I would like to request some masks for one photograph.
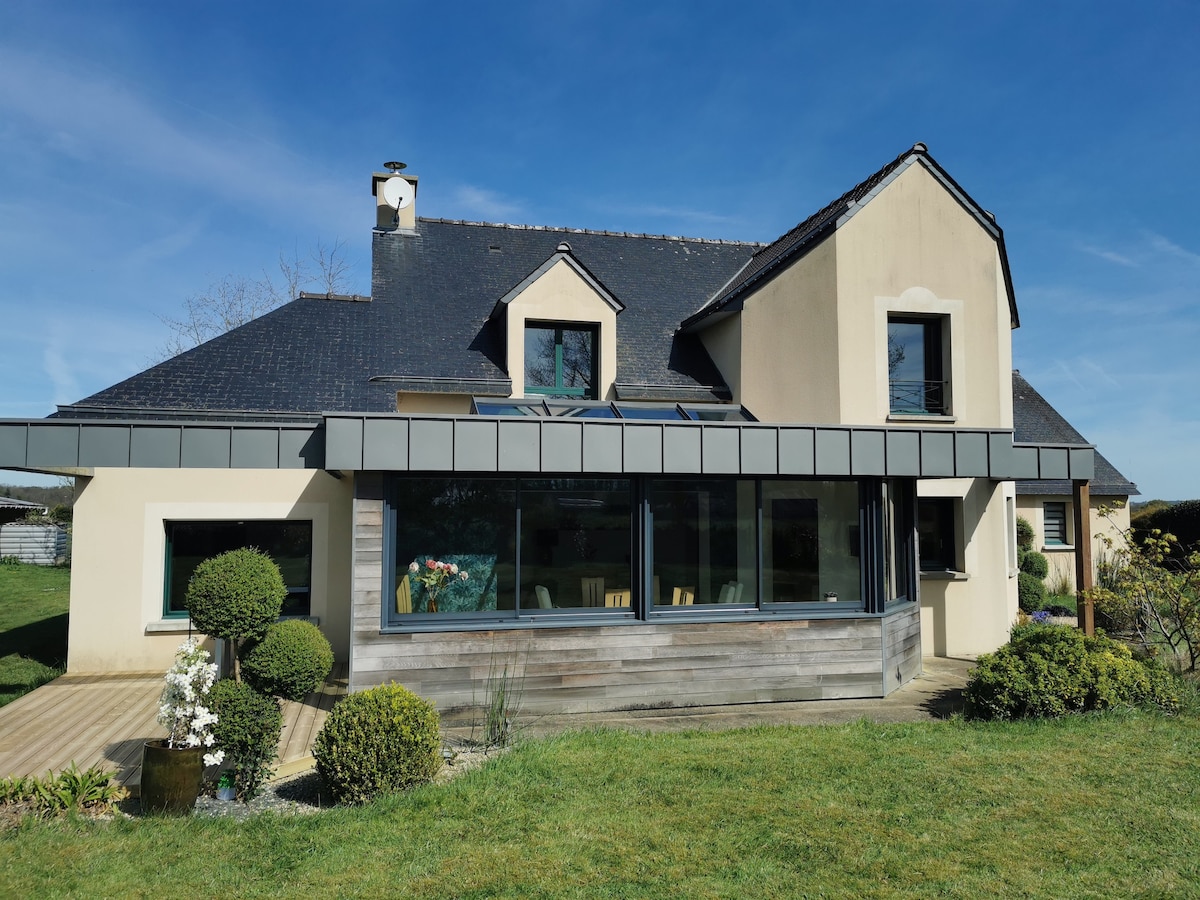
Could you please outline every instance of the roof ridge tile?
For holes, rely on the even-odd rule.
[[[437,224],[498,228],[513,230],[559,232],[563,233],[673,241],[678,242],[763,248],[769,245],[759,241],[746,241],[730,239],[694,237],[621,231],[601,230],[571,227],[492,222],[428,217],[419,217],[418,222]]]

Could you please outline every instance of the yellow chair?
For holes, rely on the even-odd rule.
[[[672,604],[676,606],[683,605],[694,605],[694,600],[695,586],[689,587],[676,587],[673,589]]]
[[[399,578],[396,591],[396,614],[407,614],[412,613],[412,605],[409,578],[406,572]]]
[[[629,590],[609,590],[604,592],[604,606],[607,608],[616,608],[629,606]]]

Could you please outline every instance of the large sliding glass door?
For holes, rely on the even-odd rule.
[[[544,621],[557,617],[646,619],[686,615],[822,614],[882,611],[888,602],[913,598],[913,481],[870,479],[819,480],[732,478],[466,478],[396,477],[389,481],[386,510],[384,625],[436,622]],[[431,587],[429,574],[439,562],[456,577]]]

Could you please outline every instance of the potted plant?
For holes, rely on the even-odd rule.
[[[224,757],[223,751],[210,749],[216,741],[211,730],[218,717],[208,708],[208,694],[216,678],[217,666],[208,662],[210,654],[199,646],[195,639],[189,638],[177,651],[174,665],[166,674],[157,721],[168,730],[168,738],[148,741],[144,745],[140,788],[142,806],[145,811],[184,815],[193,807],[200,790],[204,767],[219,765]]]
[[[232,801],[236,799],[236,786],[234,773],[231,771],[223,771],[220,776],[217,783],[216,793],[217,799],[224,801]]]

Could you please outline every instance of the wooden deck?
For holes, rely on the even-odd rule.
[[[62,676],[0,709],[0,777],[16,775],[43,775],[48,771],[59,772],[73,762],[82,770],[95,765],[117,770],[117,779],[136,796],[140,780],[141,750],[145,741],[165,736],[165,730],[155,722],[163,681],[162,674]],[[345,665],[337,665],[322,690],[306,697],[304,701],[283,703],[284,724],[280,742],[276,778],[303,771],[312,766],[311,745],[333,705],[347,690],[347,670]]]

